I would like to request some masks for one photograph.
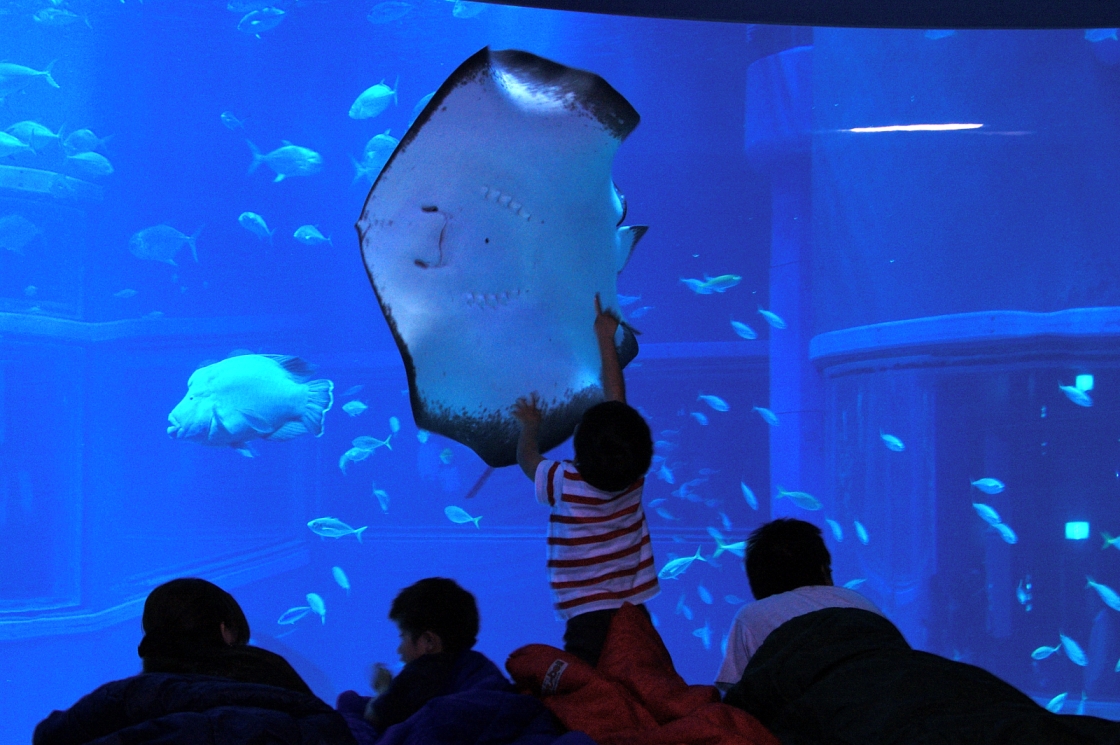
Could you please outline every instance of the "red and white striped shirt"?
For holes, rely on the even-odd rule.
[[[551,508],[548,538],[548,567],[557,615],[563,619],[598,610],[619,608],[626,602],[637,604],[650,600],[660,593],[648,526],[641,502],[644,477],[620,492],[603,492],[584,481],[572,463],[545,460],[539,464],[535,476],[536,500]]]

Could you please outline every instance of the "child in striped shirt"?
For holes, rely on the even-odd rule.
[[[536,394],[518,401],[513,413],[522,426],[518,447],[518,463],[529,478],[534,481],[537,501],[551,508],[548,536],[548,569],[557,614],[567,622],[564,638],[565,650],[596,665],[613,616],[625,602],[640,605],[660,593],[648,528],[641,501],[644,478],[652,459],[652,440],[649,427],[638,412],[626,404],[624,382],[614,339],[620,321],[615,314],[603,310],[596,294],[594,328],[600,351],[605,401],[586,410],[574,434],[575,462],[546,460],[539,451],[538,434],[541,417]]]

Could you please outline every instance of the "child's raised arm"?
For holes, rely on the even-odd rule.
[[[538,436],[541,419],[541,414],[538,404],[538,394],[534,391],[529,399],[523,398],[518,399],[513,409],[513,415],[522,425],[517,447],[517,455],[518,463],[526,475],[530,480],[535,481],[537,467],[544,459],[540,453]]]
[[[594,329],[598,342],[601,359],[601,379],[606,400],[626,402],[624,379],[614,340],[620,321],[617,315],[609,309],[604,312],[598,292],[595,297],[595,316]]]

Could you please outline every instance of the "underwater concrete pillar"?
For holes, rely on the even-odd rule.
[[[823,389],[821,374],[808,358],[809,341],[813,335],[811,197],[812,193],[810,131],[812,103],[812,46],[800,46],[760,59],[748,68],[745,145],[752,163],[769,176],[771,189],[771,236],[768,309],[784,321],[786,328],[770,327],[770,399],[764,404],[778,415],[779,424],[770,428],[771,517],[805,514],[790,501],[774,499],[778,487],[824,496]]]

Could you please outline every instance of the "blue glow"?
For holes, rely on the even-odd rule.
[[[1087,540],[1089,536],[1090,530],[1089,522],[1083,521],[1073,521],[1065,523],[1065,537],[1069,540]]]
[[[1094,376],[1091,374],[1082,374],[1076,376],[1075,383],[1076,388],[1082,391],[1089,391],[1093,390],[1094,384]]]

